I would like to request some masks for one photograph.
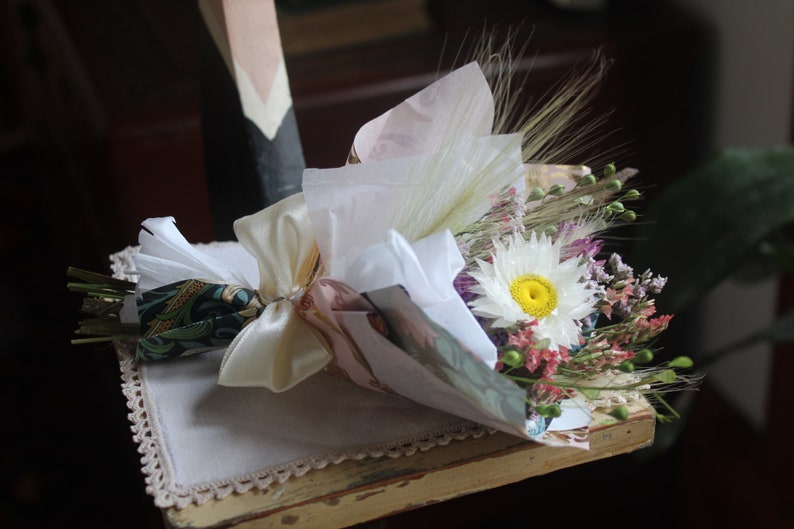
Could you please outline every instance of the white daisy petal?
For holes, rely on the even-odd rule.
[[[477,261],[478,269],[470,273],[478,284],[471,290],[479,296],[469,303],[473,314],[490,319],[492,327],[509,327],[521,322],[538,321],[533,332],[541,339],[547,338],[551,341],[549,349],[557,350],[561,347],[569,348],[579,344],[581,337],[581,320],[594,312],[592,291],[588,283],[584,281],[587,271],[586,264],[575,258],[560,262],[560,246],[545,235],[532,232],[527,239],[517,233],[506,242],[495,241],[492,263]],[[526,292],[520,289],[532,288],[531,294],[520,294],[519,298],[530,303],[530,307],[542,307],[534,315],[527,312],[511,290],[515,283],[517,292]],[[540,305],[533,305],[537,299],[545,301]],[[522,286],[529,284],[533,287]]]

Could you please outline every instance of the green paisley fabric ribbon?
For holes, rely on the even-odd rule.
[[[141,338],[138,342],[136,350],[136,361],[160,360],[197,353],[228,346],[244,327],[254,320],[264,310],[264,305],[255,291],[238,285],[212,283],[196,279],[189,279],[160,287],[143,293],[137,300],[137,307],[140,323]]]

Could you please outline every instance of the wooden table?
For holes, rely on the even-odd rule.
[[[282,527],[319,528],[342,528],[473,493],[490,489],[573,466],[634,451],[652,445],[655,431],[655,415],[647,403],[634,405],[627,420],[619,422],[606,415],[598,413],[591,429],[589,450],[550,447],[502,433],[451,443],[409,456],[350,461],[309,472],[263,491],[258,490],[180,509],[171,508],[163,511],[168,527],[202,529],[226,527],[257,529]]]

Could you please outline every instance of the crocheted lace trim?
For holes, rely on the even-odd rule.
[[[371,458],[408,456],[447,444],[454,440],[477,438],[494,433],[494,429],[466,421],[418,436],[412,435],[368,447],[320,454],[248,474],[189,486],[181,486],[175,483],[158,424],[150,418],[146,392],[134,360],[134,342],[119,342],[115,345],[122,379],[122,393],[126,397],[133,438],[141,455],[142,471],[145,477],[146,492],[153,497],[155,505],[162,508],[172,507],[183,508],[191,504],[201,504],[226,497],[233,493],[244,493],[254,489],[265,490],[273,484],[281,484],[289,479],[301,476],[313,469],[319,469],[348,460]],[[139,248],[129,247],[124,250],[110,256],[112,270],[115,277],[136,281],[132,258]],[[237,243],[208,243],[212,246]]]

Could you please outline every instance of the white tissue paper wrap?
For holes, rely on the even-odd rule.
[[[470,63],[444,77],[361,128],[354,141],[354,163],[339,168],[307,169],[304,173],[303,190],[327,275],[345,282],[361,292],[396,284],[402,285],[424,312],[492,367],[496,361],[496,349],[454,289],[452,282],[464,264],[450,231],[458,231],[480,218],[490,209],[493,194],[515,185],[523,190],[525,172],[522,161],[520,135],[493,135],[494,103],[488,84],[477,63]]]
[[[358,159],[364,163],[409,156],[422,152],[434,152],[462,132],[475,137],[483,137],[491,134],[494,120],[494,103],[490,88],[478,64],[473,61],[450,73],[406,100],[401,104],[362,126],[355,137],[353,151]]]

